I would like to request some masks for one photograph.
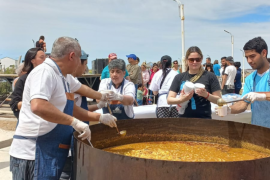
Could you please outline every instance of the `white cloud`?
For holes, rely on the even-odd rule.
[[[135,53],[143,60],[152,61],[158,61],[162,55],[166,54],[171,55],[174,60],[181,56],[181,52],[180,19],[177,4],[172,0],[79,0],[75,1],[67,0],[42,1],[26,0],[22,1],[16,0],[12,1],[0,0],[1,7],[0,16],[1,27],[0,32],[0,54],[12,55],[17,57],[24,54],[29,48],[33,46],[32,39],[37,40],[40,35],[45,35],[48,48],[50,51],[53,41],[60,36],[69,36],[78,38],[84,50],[90,54],[90,59],[101,58],[106,57],[110,52],[115,52],[124,59],[126,54]],[[205,56],[208,54],[214,59],[220,59],[221,56],[231,55],[231,51],[230,36],[223,31],[225,29],[233,33],[235,37],[235,60],[242,60],[240,49],[250,39],[257,36],[261,36],[270,43],[268,31],[270,27],[269,23],[225,23],[219,19],[233,18],[251,13],[263,13],[255,11],[260,7],[270,6],[270,2],[263,0],[252,1],[240,0],[236,1],[230,0],[200,0],[192,1],[182,0],[185,5],[186,50],[189,46],[197,45],[201,48]]]

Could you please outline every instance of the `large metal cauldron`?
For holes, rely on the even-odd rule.
[[[268,158],[246,161],[224,162],[189,162],[156,160],[130,157],[106,152],[101,149],[113,146],[140,142],[159,141],[170,141],[183,140],[207,142],[212,142],[230,145],[232,147],[244,147],[255,150],[263,151],[270,154],[270,129],[247,124],[225,121],[198,119],[175,118],[171,119],[145,119],[117,121],[119,130],[127,130],[127,137],[119,137],[115,128],[113,129],[101,124],[91,126],[92,138],[92,143],[95,148],[91,148],[86,141],[83,142],[77,138],[78,133],[74,132],[75,140],[75,167],[74,172],[77,180],[85,180],[89,179],[98,180],[187,180],[185,179],[194,180],[270,180],[270,157]]]

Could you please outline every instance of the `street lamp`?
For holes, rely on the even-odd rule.
[[[245,75],[244,71],[245,71],[244,65],[245,57],[245,52],[241,49],[239,50],[243,52],[243,66],[242,73],[243,79],[243,83],[245,83],[245,76],[243,75]]]
[[[35,47],[35,41],[32,39],[34,47],[35,49],[36,45]]]
[[[225,32],[230,34],[231,36],[232,50],[232,56],[233,58],[234,50],[234,36],[229,32],[225,30],[224,29]]]
[[[185,72],[186,70],[185,55],[185,43],[184,28],[184,19],[185,21],[184,12],[184,4],[182,4],[180,0],[173,0],[178,3],[180,16],[181,18],[181,31],[182,47],[182,72]]]

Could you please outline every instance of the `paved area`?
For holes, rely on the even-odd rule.
[[[1,179],[4,180],[12,180],[12,175],[10,171],[9,170],[10,159],[9,152],[9,148],[11,147],[6,147],[8,148],[4,148],[0,149],[0,171]]]

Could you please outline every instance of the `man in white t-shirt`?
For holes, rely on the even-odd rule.
[[[60,37],[54,42],[50,58],[48,58],[40,65],[32,70],[25,83],[18,127],[17,127],[10,150],[10,169],[14,180],[29,179],[59,179],[70,147],[73,128],[81,134],[79,137],[83,139],[90,139],[91,133],[88,125],[80,120],[87,121],[94,119],[114,127],[116,119],[110,115],[103,115],[96,113],[92,113],[74,105],[74,99],[73,92],[96,99],[106,100],[107,94],[102,94],[91,89],[86,86],[81,84],[78,80],[74,79],[70,74],[74,72],[80,63],[81,47],[75,39],[67,37]]]
[[[222,91],[223,96],[225,94],[234,93],[235,88],[234,86],[234,82],[237,71],[234,65],[233,66],[234,62],[233,57],[230,56],[226,58],[226,62],[227,66],[225,70],[223,79],[221,87]]]
[[[109,94],[110,108],[109,110],[106,106],[103,109],[103,113],[110,113],[110,109],[112,113],[118,120],[131,119],[135,118],[134,117],[133,105],[135,97],[135,87],[133,83],[129,81],[124,78],[126,68],[124,60],[120,59],[117,59],[112,61],[108,64],[110,74],[110,78],[103,79],[100,84],[99,91],[101,92],[105,90],[112,90],[112,93]]]

